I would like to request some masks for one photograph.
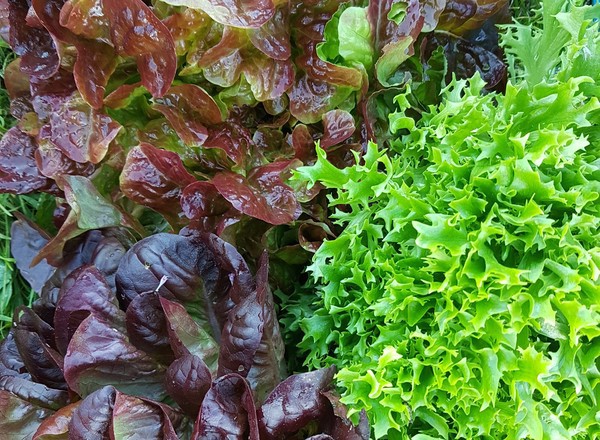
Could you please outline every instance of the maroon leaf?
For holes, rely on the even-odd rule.
[[[290,58],[291,54],[290,32],[289,21],[289,7],[286,1],[277,6],[274,16],[258,29],[250,29],[248,33],[250,40],[254,46],[270,58],[277,60],[286,60]]]
[[[68,158],[66,154],[53,143],[49,140],[50,134],[50,125],[45,125],[40,129],[39,144],[38,148],[35,152],[35,161],[41,173],[50,179],[58,180],[62,175],[69,175],[90,176],[95,170],[95,165],[88,162],[82,163],[76,162]]]
[[[269,263],[267,252],[264,252],[260,260],[256,276],[257,300],[261,301],[263,328],[259,345],[256,350],[254,355],[251,368],[247,375],[247,379],[254,393],[256,402],[262,402],[265,398],[287,374],[284,357],[284,345],[275,311],[273,296],[269,287],[268,276]]]
[[[69,387],[80,395],[85,396],[109,384],[119,389],[134,395],[146,396],[152,398],[160,398],[164,396],[163,378],[164,374],[163,368],[146,354],[140,351],[130,344],[124,334],[117,330],[110,324],[90,314],[80,325],[71,340],[64,361],[64,373]]]
[[[177,59],[173,39],[166,27],[141,0],[102,0],[103,10],[110,22],[111,39],[116,51],[119,55],[135,57],[143,84],[154,97],[164,96],[174,79],[177,67]]]
[[[155,292],[149,292],[135,297],[128,306],[126,314],[126,323],[127,331],[131,343],[141,350],[146,352],[155,358],[161,363],[167,366],[176,359],[170,344],[167,321],[158,296]]]
[[[69,440],[110,440],[110,426],[112,418],[113,408],[116,396],[116,390],[111,386],[105,386],[90,394],[73,410],[68,428],[69,436]]]
[[[123,312],[119,309],[116,298],[101,272],[93,266],[82,266],[74,271],[63,281],[56,307],[54,318],[54,325],[57,348],[62,353],[66,353],[67,347],[77,328],[86,317],[91,314],[109,323],[119,330],[124,331],[122,324],[124,319]]]
[[[288,223],[296,219],[300,214],[300,207],[291,188],[282,181],[280,175],[289,166],[289,162],[275,162],[253,169],[246,177],[230,172],[221,172],[215,175],[212,182],[220,193],[238,210],[243,213],[275,225]]]
[[[178,359],[171,364],[168,369],[165,378],[165,386],[168,393],[182,409],[188,415],[196,418],[200,410],[200,407],[205,395],[211,386],[212,378],[209,369],[201,358],[192,354],[188,354]]]
[[[21,131],[16,126],[6,132],[0,143],[0,191],[18,194],[24,194],[43,189],[49,188],[51,183],[37,168],[34,156],[37,146],[34,139]]]
[[[272,100],[280,97],[292,86],[294,79],[294,67],[290,59],[281,61],[270,58],[259,53],[247,57],[243,65],[242,70],[247,80],[250,84],[251,89],[254,96],[258,101]]]
[[[219,354],[219,348],[212,336],[206,329],[202,327],[191,317],[183,306],[175,302],[170,301],[164,298],[159,298],[166,318],[168,331],[172,349],[178,357],[186,356],[190,354],[199,357],[207,366],[212,371],[216,371],[216,365]]]
[[[243,28],[256,28],[267,22],[273,15],[275,10],[273,0],[166,0],[166,3],[177,6],[187,6],[191,8],[201,9],[205,12],[214,20],[224,25]]]
[[[6,439],[24,439],[31,438],[40,424],[40,420],[45,418],[52,414],[52,411],[38,407],[4,390],[0,390],[0,431]]]
[[[320,141],[320,146],[325,149],[338,144],[351,137],[355,130],[354,119],[350,113],[343,110],[337,109],[328,112],[323,115],[324,134]]]
[[[202,217],[217,216],[223,214],[232,207],[220,194],[212,183],[204,181],[197,181],[187,186],[183,191],[181,197],[181,206],[184,213],[189,219],[197,219]]]
[[[11,226],[11,253],[15,261],[16,266],[23,277],[30,285],[33,290],[39,293],[42,287],[55,271],[55,268],[44,261],[33,267],[31,267],[32,260],[49,240],[48,235],[36,225],[24,217],[19,214],[19,220],[15,221]]]
[[[240,77],[243,60],[241,50],[247,42],[246,34],[242,31],[234,28],[225,27],[223,31],[222,37],[219,43],[204,52],[195,64],[197,68],[204,69],[204,74],[207,80],[214,84],[224,87],[229,87],[236,83]]]
[[[252,138],[249,130],[234,120],[231,119],[209,131],[209,137],[202,147],[209,148],[217,148],[223,150],[230,159],[237,165],[244,165],[251,154],[252,146]]]
[[[104,42],[99,41],[81,40],[76,44],[77,52],[77,60],[74,66],[74,78],[81,95],[90,106],[95,109],[102,109],[104,95],[109,78],[117,67],[118,59],[112,47]]]
[[[35,433],[32,440],[53,440],[68,439],[69,429],[69,425],[74,411],[79,406],[80,402],[75,402],[77,403],[70,404],[60,409],[42,421]]]
[[[259,424],[261,437],[267,440],[285,438],[286,434],[294,433],[311,422],[326,416],[331,409],[328,399],[320,393],[330,387],[335,371],[335,366],[311,372],[298,374],[289,377],[278,385],[268,397],[258,412]]]
[[[141,145],[132,149],[129,153],[122,171],[120,182],[121,189],[126,196],[137,203],[147,206],[161,213],[172,223],[177,223],[179,218],[179,201],[182,189],[195,181],[194,177],[187,172],[179,156],[175,153],[165,150],[161,150],[143,142]]]
[[[21,57],[20,69],[26,74],[41,79],[48,79],[58,71],[60,64],[59,56],[54,42],[47,30],[42,27],[32,27],[27,25],[26,20],[29,9],[29,3],[25,0],[9,0],[10,40],[10,44],[14,52]]]
[[[438,29],[450,31],[455,35],[462,36],[469,31],[481,28],[484,22],[508,6],[508,1],[504,0],[499,1],[491,0],[447,0],[444,11],[439,18]]]
[[[101,39],[108,39],[110,36],[110,24],[107,16],[104,12],[102,5],[102,0],[68,0],[61,9],[59,20],[60,25],[68,29],[75,34],[90,40]]]
[[[323,114],[332,109],[343,100],[349,96],[351,89],[337,87],[325,81],[318,81],[311,78],[306,74],[296,75],[296,80],[293,86],[288,92],[290,103],[290,113],[303,123],[308,124],[318,122],[321,118]]]
[[[73,95],[71,99],[65,100],[61,107],[50,115],[50,131],[47,138],[63,152],[69,159],[81,163],[89,162],[98,164],[104,157],[110,144],[115,138],[122,127],[107,115],[94,110],[86,103],[81,100],[77,95]]]
[[[256,412],[252,393],[246,380],[237,374],[233,373],[218,378],[213,383],[202,403],[199,416],[196,422],[192,439],[197,440],[211,438],[225,438],[233,440],[258,440],[259,436]]]

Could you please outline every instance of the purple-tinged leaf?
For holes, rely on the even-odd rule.
[[[30,2],[23,0],[9,0],[10,40],[10,44],[14,52],[21,57],[20,69],[26,74],[43,80],[52,77],[58,70],[60,65],[60,61],[56,46],[52,38],[46,29],[42,27],[32,27],[27,25],[26,20],[28,15]]]
[[[19,215],[19,220],[15,221],[11,226],[11,253],[14,259],[19,272],[35,292],[39,293],[43,286],[56,270],[44,260],[34,267],[31,267],[32,260],[49,240],[48,235],[36,225],[24,217]]]
[[[312,160],[316,160],[315,140],[314,140],[308,127],[304,124],[297,124],[292,131],[291,141],[295,154],[295,158],[299,159],[305,164]]]
[[[95,164],[100,162],[106,154],[110,143],[116,138],[121,126],[107,115],[96,111],[75,94],[69,99],[64,101],[62,106],[50,115],[50,131],[47,138],[55,145],[70,159],[76,162],[83,163],[90,162]]]
[[[111,39],[118,55],[135,57],[142,83],[154,97],[160,97],[166,93],[174,79],[177,67],[177,59],[173,39],[167,28],[141,0],[102,0],[103,10],[110,23]]]
[[[117,67],[118,59],[112,46],[100,41],[80,40],[76,46],[77,50],[77,60],[74,66],[74,78],[78,89],[85,101],[94,109],[101,109],[103,105],[103,100],[107,84],[110,77]]]
[[[217,126],[209,131],[209,137],[203,145],[204,148],[217,148],[223,150],[230,159],[237,165],[241,166],[245,165],[251,154],[252,146],[252,137],[249,130],[236,121],[230,119],[224,123]]]
[[[93,315],[89,315],[80,325],[71,340],[64,361],[64,373],[69,387],[80,395],[85,396],[109,384],[129,394],[161,399],[165,393],[163,385],[164,369],[145,353],[138,350],[129,342],[125,335],[108,323]]]
[[[69,440],[110,440],[110,426],[112,418],[113,408],[116,396],[116,390],[111,386],[105,386],[90,394],[73,410],[68,428],[69,436]]]
[[[439,22],[437,28],[439,30],[446,30],[457,36],[463,36],[469,31],[481,28],[484,22],[495,15],[499,12],[508,7],[508,0],[447,0],[444,10],[439,18]]]
[[[102,5],[102,0],[68,0],[61,9],[59,20],[60,25],[68,29],[75,34],[90,40],[94,40],[98,39],[107,40],[110,36],[110,24],[108,18],[104,12]]]
[[[200,407],[205,395],[211,386],[212,378],[209,369],[201,358],[192,354],[188,354],[174,361],[167,370],[165,378],[165,385],[167,392],[186,414],[195,419],[198,415]]]
[[[257,28],[265,24],[273,15],[275,11],[273,0],[165,0],[165,3],[175,6],[185,6],[196,9],[202,10],[214,20],[224,25],[242,28]]]
[[[254,393],[256,402],[263,402],[265,398],[287,375],[284,356],[284,345],[275,311],[273,296],[269,287],[268,274],[269,264],[268,255],[265,251],[260,259],[256,277],[257,299],[262,302],[262,317],[264,326],[259,345],[254,355],[252,365],[247,375],[247,379]]]
[[[103,236],[94,250],[90,258],[90,263],[94,265],[103,275],[111,290],[115,291],[115,277],[119,262],[126,252],[128,247],[131,245],[130,238],[123,230],[108,228],[103,231]]]
[[[275,60],[260,53],[247,56],[242,67],[242,71],[250,85],[253,94],[257,101],[262,101],[272,100],[282,96],[292,85],[294,81],[294,67],[291,60]]]
[[[204,75],[208,81],[222,87],[229,87],[236,83],[239,79],[243,62],[243,58],[241,49],[247,44],[247,36],[243,31],[233,28],[225,27],[223,31],[222,37],[219,43],[205,51],[199,59],[194,61],[194,69],[204,69]]]
[[[320,140],[320,146],[325,149],[343,142],[354,134],[355,130],[355,126],[354,119],[350,113],[344,110],[337,109],[328,112],[324,114],[322,119],[323,121],[324,132],[323,136]]]
[[[0,143],[0,192],[7,192],[17,194],[23,194],[45,189],[50,187],[51,181],[41,174],[36,165],[34,154],[37,147],[34,139],[21,131],[16,126],[6,132]]]
[[[165,18],[163,22],[170,32],[173,38],[178,56],[182,56],[189,53],[188,62],[192,57],[198,44],[202,45],[207,44],[206,37],[214,23],[207,14],[200,10],[189,8],[183,8],[183,10],[174,13]]]
[[[45,341],[49,337],[48,332],[52,331],[51,327],[40,318],[31,310],[23,306],[15,309],[14,324],[14,339],[24,365],[34,381],[42,384],[57,390],[65,390],[67,389],[62,370],[62,357]]]
[[[335,366],[311,372],[298,374],[289,377],[278,385],[267,398],[258,412],[259,424],[262,439],[269,440],[283,438],[288,434],[296,432],[312,421],[316,421],[325,416],[331,410],[330,401],[320,393],[330,387],[335,371]]]
[[[291,56],[291,51],[289,17],[289,6],[287,2],[282,2],[277,8],[273,17],[259,28],[249,30],[248,35],[253,45],[268,57],[277,60],[288,60]]]
[[[229,210],[231,206],[220,194],[212,183],[204,181],[197,181],[185,187],[181,196],[181,206],[184,213],[189,219],[197,219],[203,217],[209,217],[221,215]]]
[[[202,144],[208,136],[206,125],[212,125],[220,123],[223,121],[221,111],[216,103],[213,99],[205,90],[198,86],[190,84],[181,84],[183,85],[174,86],[169,89],[168,93],[161,98],[156,99],[153,108],[164,115],[182,140],[189,144]]]
[[[5,42],[9,42],[10,38],[10,31],[9,8],[9,4],[8,0],[0,0],[0,36]]]
[[[363,79],[362,74],[359,70],[354,68],[341,66],[322,60],[318,55],[316,49],[316,42],[308,40],[304,40],[305,46],[303,46],[304,53],[296,59],[297,66],[302,68],[311,79],[315,81],[324,81],[330,84],[338,86],[348,87],[352,89],[357,90],[361,88]]]
[[[20,375],[26,378],[30,377],[25,368],[25,365],[20,355],[14,338],[14,331],[9,331],[6,337],[0,343],[0,368],[3,367],[15,373],[15,375]]]
[[[326,427],[326,432],[336,439],[353,440],[369,440],[370,436],[370,428],[368,418],[364,409],[360,412],[359,424],[356,426],[348,419],[346,406],[340,402],[340,396],[335,391],[330,390],[320,393],[327,398],[331,406],[331,417],[323,423]]]
[[[180,157],[175,153],[165,150],[161,150],[143,142],[141,145],[133,148],[128,155],[120,177],[120,186],[123,193],[129,198],[137,203],[151,208],[165,216],[173,224],[177,224],[179,220],[179,199],[183,188],[196,180],[189,174],[183,165]]]
[[[424,18],[424,23],[421,32],[430,32],[434,30],[437,26],[439,21],[440,16],[444,10],[447,4],[447,0],[425,0],[421,2],[421,12]]]
[[[189,354],[197,356],[206,364],[210,371],[215,371],[219,354],[219,348],[213,336],[196,322],[191,317],[183,306],[175,302],[173,302],[161,297],[160,300],[167,322],[167,327],[172,348],[177,357],[185,356]]]
[[[168,365],[175,360],[175,356],[171,347],[168,329],[167,321],[157,293],[153,292],[149,292],[135,297],[128,306],[126,314],[126,322],[127,332],[131,343],[138,348],[146,352],[158,360],[161,364]]]
[[[320,81],[314,80],[305,74],[296,75],[296,82],[288,92],[290,103],[290,113],[302,123],[309,124],[320,121],[323,114],[332,109],[349,95],[349,89],[337,87],[325,81]]]
[[[45,418],[52,414],[52,411],[38,407],[4,390],[0,390],[0,431],[5,439],[26,439],[31,438],[40,424],[40,420]]]
[[[38,149],[34,152],[35,160],[40,173],[50,179],[56,180],[65,175],[70,175],[89,176],[93,174],[96,168],[92,163],[78,163],[68,158],[58,147],[48,140],[50,133],[50,126],[48,124],[41,127],[40,132]]]
[[[164,417],[162,408],[156,404],[150,402],[136,397],[121,393],[117,391],[113,409],[111,428],[111,439],[128,440],[136,440],[140,439],[153,440],[179,440],[168,417]]]
[[[33,436],[32,440],[69,440],[69,425],[74,411],[80,404],[80,402],[76,402],[68,405],[60,409],[42,421]]]
[[[212,182],[220,193],[239,211],[250,216],[275,225],[288,223],[296,219],[300,214],[300,207],[291,188],[282,181],[280,174],[288,168],[290,162],[282,161],[269,164],[255,168],[249,172],[247,177],[230,172],[221,172],[215,175]]]
[[[124,313],[119,309],[117,300],[101,272],[93,266],[82,266],[71,273],[63,282],[57,303],[54,318],[54,325],[57,348],[62,353],[66,353],[68,345],[76,330],[84,319],[91,314],[109,323],[116,328],[123,332]]]
[[[342,437],[336,438],[331,436],[327,434],[317,434],[307,438],[306,440],[334,440],[338,439],[338,440],[342,439]]]
[[[48,409],[56,410],[64,406],[69,403],[69,393],[64,390],[59,390],[51,388],[39,383],[31,381],[22,377],[2,373],[0,376],[0,390],[9,392],[20,398],[37,406]]]
[[[194,427],[193,440],[209,439],[252,440],[260,440],[255,406],[252,393],[246,380],[238,374],[232,373],[225,376],[220,377],[214,381],[210,389],[203,400],[199,416]]]

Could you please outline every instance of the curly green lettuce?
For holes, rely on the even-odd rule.
[[[308,271],[316,301],[288,306],[288,314],[298,321],[304,337],[299,345],[310,368],[334,364],[341,368],[336,379],[352,415],[366,408],[373,425],[375,439],[599,439],[600,433],[600,153],[598,85],[595,77],[570,75],[583,69],[574,64],[598,62],[598,25],[591,25],[587,8],[574,8],[569,20],[562,14],[557,22],[582,31],[569,33],[571,40],[563,45],[559,67],[552,65],[539,83],[509,82],[505,95],[483,92],[484,83],[478,75],[468,81],[455,80],[444,89],[442,103],[423,112],[417,120],[410,108],[410,87],[396,98],[399,110],[390,116],[390,129],[396,134],[388,153],[371,144],[355,165],[341,170],[328,163],[325,151],[319,148],[316,164],[298,169],[297,178],[328,187],[333,216],[344,232],[320,246]]]

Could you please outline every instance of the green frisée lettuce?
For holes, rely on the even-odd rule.
[[[306,287],[317,294],[314,304],[287,305],[290,329],[299,328],[304,335],[300,345],[311,368],[335,364],[340,368],[336,379],[352,415],[365,408],[372,422],[374,439],[591,439],[600,436],[600,190],[597,79],[582,75],[582,65],[593,66],[598,58],[598,25],[590,20],[593,9],[585,7],[559,12],[556,20],[569,37],[560,44],[556,66],[535,65],[541,76],[537,85],[527,81],[533,71],[523,63],[525,74],[508,83],[505,94],[484,93],[484,82],[477,73],[471,80],[453,80],[442,92],[441,105],[431,106],[417,118],[410,110],[411,87],[396,97],[398,110],[390,116],[390,128],[395,135],[388,152],[372,143],[353,167],[334,168],[321,148],[314,166],[298,168],[296,178],[328,188],[332,216],[343,231],[318,249],[308,270],[311,280]],[[513,33],[504,41],[508,51],[521,56],[524,40]],[[558,40],[548,40],[536,48],[541,51]],[[562,31],[544,28],[550,34]]]

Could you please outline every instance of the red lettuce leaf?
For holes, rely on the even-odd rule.
[[[220,172],[213,177],[212,182],[223,197],[233,205],[239,211],[252,217],[257,218],[274,225],[288,223],[296,219],[300,214],[300,207],[291,188],[282,181],[280,174],[286,170],[291,163],[287,161],[280,161],[255,168],[249,172],[247,177],[230,172]]]
[[[311,372],[298,374],[291,376],[279,384],[267,398],[258,412],[259,425],[262,438],[266,440],[284,438],[288,434],[294,433],[313,421],[326,417],[331,408],[329,400],[320,393],[330,387],[335,371],[335,366]]]
[[[102,160],[108,151],[109,145],[116,137],[122,126],[107,115],[93,109],[74,94],[70,99],[64,100],[59,109],[50,115],[50,131],[47,138],[55,145],[70,159],[76,162],[83,163],[90,162],[96,164]]]
[[[273,0],[165,0],[165,3],[176,6],[185,6],[202,10],[217,22],[229,26],[244,28],[257,28],[266,23],[273,15],[275,11]]]
[[[146,396],[152,398],[162,398],[165,394],[163,383],[164,375],[164,369],[145,353],[138,350],[128,341],[125,335],[117,330],[110,324],[91,314],[80,325],[70,341],[64,361],[64,374],[70,388],[82,396],[86,396],[106,385],[112,385],[119,389],[134,395]]]
[[[249,160],[251,155],[253,146],[252,137],[249,130],[237,121],[230,119],[225,122],[213,128],[209,132],[209,137],[202,147],[209,148],[216,148],[222,150],[235,164],[244,168],[246,164]]]
[[[32,27],[27,24],[26,19],[28,15],[30,2],[23,0],[9,0],[10,40],[10,44],[14,52],[21,57],[20,67],[23,73],[39,79],[47,79],[53,76],[58,70],[60,65],[60,61],[56,46],[52,38],[46,29],[42,27]]]
[[[260,53],[247,54],[243,63],[242,70],[256,100],[261,101],[273,100],[282,96],[292,85],[294,81],[294,67],[290,59],[278,60],[266,56]]]
[[[213,335],[193,319],[182,305],[164,298],[160,298],[160,302],[166,318],[168,331],[172,349],[175,354],[179,357],[190,355],[194,355],[200,358],[207,366],[211,371],[215,371],[217,362],[219,355],[219,346],[215,343],[215,339]]]
[[[149,207],[162,214],[171,224],[179,224],[179,200],[183,187],[195,182],[195,178],[187,172],[180,158],[176,153],[156,148],[143,142],[141,145],[132,149],[128,155],[120,177],[120,186],[123,193],[130,199],[142,205]]]
[[[24,439],[31,438],[37,429],[41,419],[45,418],[52,414],[50,410],[38,407],[4,390],[0,390],[0,426],[0,431],[5,438],[10,439]]]
[[[448,31],[457,36],[463,36],[469,31],[481,28],[485,21],[502,11],[508,8],[508,0],[447,0],[444,11],[439,18],[437,29]]]
[[[103,11],[110,23],[111,40],[118,55],[135,57],[142,83],[154,97],[164,96],[174,79],[177,67],[177,60],[173,38],[167,28],[141,0],[102,0]]]
[[[325,149],[340,143],[351,137],[354,133],[356,128],[355,127],[354,119],[350,113],[344,110],[337,109],[328,112],[323,115],[323,122],[324,132],[323,136],[320,140],[320,146]]]
[[[202,217],[210,217],[222,215],[232,207],[220,194],[212,183],[204,181],[197,181],[187,186],[183,191],[181,197],[181,206],[184,213],[189,219],[198,219]]]
[[[15,221],[11,226],[11,253],[22,277],[28,282],[33,290],[39,293],[44,285],[54,272],[55,268],[44,261],[33,267],[31,267],[32,260],[49,240],[48,235],[36,225],[24,217],[18,215],[19,220]]]
[[[268,57],[277,60],[288,60],[291,56],[292,50],[290,40],[289,13],[289,7],[287,2],[281,2],[277,7],[273,16],[264,24],[260,28],[248,30],[248,35],[253,45]]]
[[[79,406],[80,402],[75,402],[77,403],[70,404],[60,409],[53,414],[43,420],[37,429],[32,440],[69,440],[69,425],[74,411]]]
[[[148,353],[164,365],[168,365],[175,360],[175,356],[171,347],[167,321],[158,296],[155,292],[149,292],[135,297],[131,302],[127,308],[126,317],[126,327],[130,342],[139,349]]]
[[[36,164],[34,154],[37,148],[35,139],[24,133],[18,127],[14,127],[6,132],[0,143],[0,191],[21,194],[29,193],[35,191],[47,189],[51,186],[51,181],[41,174]]]
[[[73,411],[71,417],[68,428],[69,436],[69,440],[110,440],[110,427],[113,408],[116,396],[116,390],[111,386],[105,386],[88,395]]]
[[[118,308],[118,303],[115,296],[101,272],[93,266],[82,266],[71,273],[63,282],[59,295],[54,316],[54,329],[57,348],[62,353],[66,353],[68,345],[78,327],[89,314],[93,315],[109,323],[118,330],[123,330],[122,323],[124,319],[124,313]]]
[[[191,416],[195,419],[198,415],[202,401],[211,386],[212,378],[209,369],[201,358],[192,354],[188,354],[175,360],[169,367],[165,377],[165,386],[168,393],[187,415]]]
[[[259,435],[256,412],[252,393],[246,380],[238,374],[233,373],[220,377],[214,381],[210,389],[203,400],[199,416],[196,422],[192,439],[197,440],[211,438],[225,438],[233,440],[259,440]]]
[[[110,23],[102,7],[102,0],[67,0],[64,4],[60,11],[59,21],[60,25],[68,29],[75,34],[90,40],[101,39],[108,40],[110,36]]]

